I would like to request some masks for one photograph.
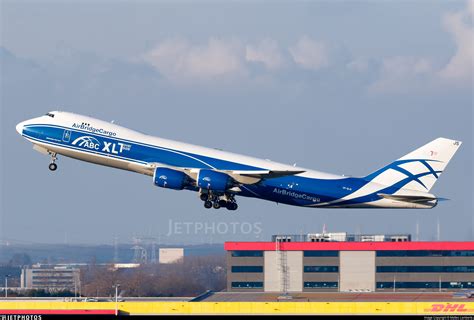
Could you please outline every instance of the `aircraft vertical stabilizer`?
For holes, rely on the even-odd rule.
[[[396,186],[403,189],[429,192],[440,176],[453,156],[459,148],[462,142],[460,141],[443,138],[438,138],[402,157],[390,164],[365,177],[365,179],[380,184],[390,186]]]

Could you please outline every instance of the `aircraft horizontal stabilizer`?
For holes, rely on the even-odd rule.
[[[439,200],[435,197],[426,196],[412,195],[395,195],[385,194],[379,193],[378,196],[379,196],[386,199],[391,199],[391,200],[407,202],[414,203],[422,203],[431,201],[435,201]]]

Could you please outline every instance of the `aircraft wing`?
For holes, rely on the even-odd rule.
[[[263,179],[266,178],[266,179],[275,178],[286,176],[288,176],[295,175],[306,172],[303,170],[265,170],[261,171],[232,171],[233,174],[238,174],[243,176],[259,178]],[[222,171],[225,172],[227,171]]]
[[[254,184],[259,182],[264,179],[268,179],[281,177],[294,175],[299,174],[305,172],[304,170],[261,170],[257,171],[253,170],[227,170],[209,169],[215,171],[224,173],[230,176],[237,182],[241,184]],[[145,170],[144,174],[153,175],[155,168],[160,167],[164,167],[178,171],[183,172],[188,175],[191,179],[196,180],[200,169],[196,168],[187,168],[177,167],[159,163],[149,163]]]
[[[240,183],[245,184],[254,184],[259,182],[264,179],[269,179],[287,176],[291,176],[305,172],[304,170],[268,170],[256,171],[220,170],[216,170],[227,174],[235,180]]]
[[[258,182],[264,179],[270,179],[296,175],[305,172],[304,170],[271,170],[253,171],[229,170],[225,170],[220,172],[226,173],[232,177],[237,181],[246,184],[253,184]],[[256,182],[250,182],[255,181]]]

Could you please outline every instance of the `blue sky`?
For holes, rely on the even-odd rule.
[[[417,220],[421,239],[430,240],[436,237],[436,221],[440,220],[442,240],[474,240],[472,131],[473,115],[473,1],[396,1],[306,2],[280,1],[271,5],[265,2],[149,2],[79,1],[55,2],[1,1],[1,112],[2,166],[0,238],[40,242],[110,243],[115,235],[125,242],[135,234],[158,236],[165,242],[194,242],[267,239],[274,233],[319,232],[325,223],[329,231],[377,233],[398,232],[415,233]],[[58,172],[51,174],[47,169],[48,159],[32,150],[14,131],[15,123],[56,109],[71,111],[109,120],[150,134],[274,160],[338,174],[365,175],[439,136],[462,140],[464,144],[432,191],[439,196],[452,199],[431,210],[309,210],[250,199],[240,199],[240,209],[232,215],[225,211],[206,211],[193,193],[156,189],[148,177],[61,158]],[[237,223],[257,224],[259,230],[251,233],[211,231],[217,222],[228,226]],[[176,225],[187,223],[210,226],[207,233],[200,230],[169,235],[170,223]]]

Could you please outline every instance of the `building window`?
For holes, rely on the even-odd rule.
[[[337,288],[338,286],[338,282],[304,282],[304,288]]]
[[[410,257],[433,256],[458,256],[462,257],[469,256],[474,256],[474,251],[470,251],[468,250],[464,251],[448,250],[385,250],[383,251],[377,251],[375,256],[382,257]]]
[[[474,272],[474,266],[377,266],[377,272],[384,273],[384,272],[395,273],[413,272],[426,273],[465,273]]]
[[[441,288],[451,289],[452,288],[474,288],[474,281],[472,282],[414,282],[395,282],[395,289],[401,288],[406,289],[420,289],[427,288],[425,289],[439,288],[441,283]],[[377,282],[376,285],[377,289],[394,289],[394,282]]]
[[[263,266],[232,266],[231,270],[232,270],[233,273],[262,273],[263,271]]]
[[[72,274],[71,276],[34,276],[33,279],[36,280],[59,280],[63,279],[67,280],[69,279],[73,279],[73,278]]]
[[[304,266],[304,272],[339,272],[339,270],[338,266]]]
[[[232,282],[231,284],[232,288],[263,288],[263,282]]]
[[[263,257],[263,251],[260,251],[250,250],[248,251],[232,251],[231,253],[232,257]]]
[[[32,283],[34,285],[48,286],[51,285],[74,285],[74,282],[72,281],[37,281],[33,280]]]
[[[338,257],[339,255],[339,251],[330,250],[332,251],[324,250],[313,250],[311,251],[304,251],[304,256],[307,257]]]

